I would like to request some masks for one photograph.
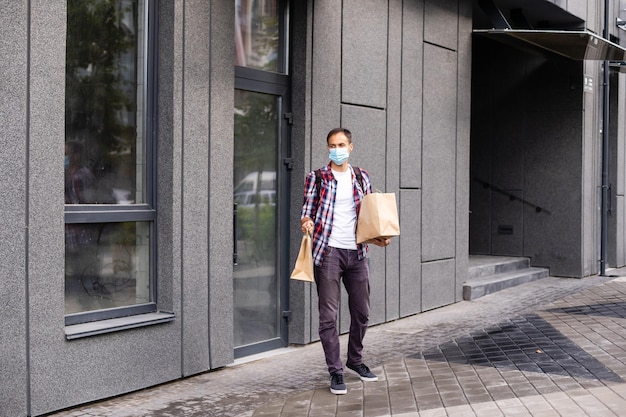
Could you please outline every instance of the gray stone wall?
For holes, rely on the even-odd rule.
[[[26,415],[27,406],[28,362],[25,332],[28,315],[26,300],[27,292],[27,265],[28,225],[26,196],[28,191],[27,160],[28,145],[27,138],[28,103],[27,98],[29,85],[28,70],[28,29],[27,8],[25,2],[11,2],[3,6],[3,11],[0,15],[0,87],[0,124],[2,128],[0,135],[0,199],[2,205],[0,220],[0,260],[0,301],[4,307],[0,311],[0,317],[3,324],[0,347],[0,399],[0,413],[7,415]]]
[[[28,286],[28,298],[29,320],[25,329],[29,339],[29,392],[31,399],[31,411],[35,415],[58,407],[62,390],[74,385],[64,367],[71,364],[71,348],[66,350],[63,341],[64,305],[64,232],[63,218],[64,172],[61,165],[64,149],[65,30],[66,17],[65,8],[41,2],[31,4],[30,17],[29,50],[30,64],[27,71],[29,88],[26,96],[28,117],[26,139],[28,145],[27,168],[27,221],[28,229],[26,282]]]
[[[210,40],[211,46],[210,66],[209,135],[209,214],[209,312],[209,342],[210,368],[214,369],[233,362],[233,289],[232,241],[224,236],[232,236],[233,172],[234,145],[232,140],[226,139],[234,137],[233,111],[234,71],[233,67],[234,47],[233,43],[234,35],[234,2],[229,0],[213,0],[211,4]]]
[[[182,362],[184,375],[196,373],[209,368],[209,358],[207,354],[209,347],[208,280],[203,280],[199,277],[208,277],[208,237],[209,209],[208,203],[209,187],[209,94],[210,77],[208,64],[210,60],[210,2],[198,1],[185,2],[182,14],[176,24],[181,24],[183,29],[181,89],[182,96],[180,102],[176,102],[175,106],[182,106],[181,122],[180,127],[181,141],[179,150],[181,158],[181,225],[180,236],[182,240],[180,258],[181,262],[182,292],[183,355]]]
[[[618,103],[624,103],[626,99],[626,91],[625,74],[613,72],[610,79],[610,106],[611,110],[610,117],[610,150],[609,173],[610,195],[610,213],[608,217],[609,242],[608,249],[608,267],[619,267],[626,264],[626,221],[624,207],[625,202],[624,198],[626,174],[626,151],[625,142],[626,134],[623,109]]]
[[[182,3],[177,1],[161,2],[159,33],[159,216],[159,300],[179,315],[175,349],[180,358],[173,363],[180,367],[180,375],[186,376],[223,366],[233,361],[232,274],[232,241],[224,237],[232,236],[232,182],[233,142],[233,124],[232,110],[234,79],[232,40],[233,36],[234,2],[220,0],[215,2],[195,1]]]
[[[0,183],[3,210],[0,245],[2,288],[0,292],[4,330],[0,349],[2,385],[0,389],[0,415],[39,415],[71,406],[129,392],[232,363],[232,245],[226,238],[232,234],[232,142],[223,138],[232,138],[233,65],[232,26],[234,7],[233,1],[193,2],[159,1],[158,156],[158,308],[176,313],[175,322],[68,341],[64,334],[64,223],[63,180],[66,9],[57,3],[37,2],[8,4],[0,17],[0,71],[2,75],[0,113],[3,126]]]
[[[608,265],[616,267],[626,265],[626,212],[625,208],[626,182],[626,118],[622,110],[612,119],[617,126],[616,133],[615,148],[616,158],[614,187],[615,203],[614,207],[615,225],[613,229],[615,230],[615,250],[616,252],[614,262]],[[626,103],[626,74],[620,73],[615,79],[615,84],[614,88],[616,99],[618,103]],[[618,110],[622,107],[618,105]]]
[[[584,156],[582,170],[584,178],[582,184],[582,228],[584,236],[582,243],[582,276],[588,276],[599,272],[600,246],[600,230],[601,214],[600,210],[601,192],[601,149],[602,143],[601,136],[602,98],[601,89],[602,77],[601,72],[602,62],[586,61],[583,65],[583,74],[590,79],[595,87],[590,91],[586,91],[583,95],[583,111],[582,122],[583,148],[582,152]]]
[[[311,18],[304,27],[309,36],[296,37],[302,42],[293,49],[305,48],[306,65],[299,64],[298,69],[307,73],[294,79],[294,95],[301,98],[302,106],[294,105],[297,120],[302,120],[302,129],[294,138],[293,155],[305,154],[302,160],[297,156],[292,182],[292,223],[298,225],[304,175],[311,170],[327,164],[326,134],[333,127],[342,126],[352,130],[354,147],[350,162],[367,170],[371,174],[374,189],[396,193],[401,221],[401,236],[387,249],[370,246],[371,287],[372,291],[370,323],[377,324],[460,300],[460,290],[467,268],[467,216],[469,149],[469,86],[471,54],[471,5],[458,1],[384,2],[369,1],[315,2],[306,11]],[[317,339],[317,301],[315,291],[301,283],[292,283],[291,304],[305,315],[293,317],[290,328],[290,342],[304,343]],[[343,309],[340,315],[340,331],[348,331],[349,315]],[[297,231],[292,234],[292,241],[300,240]],[[342,305],[348,305],[344,291]],[[293,262],[297,248],[290,253]]]

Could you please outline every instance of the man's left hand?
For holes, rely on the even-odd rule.
[[[391,239],[381,238],[374,238],[364,243],[371,243],[380,247],[385,247],[389,245],[391,241]]]

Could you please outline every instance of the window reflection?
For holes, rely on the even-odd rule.
[[[276,171],[264,171],[262,172],[252,172],[246,175],[234,189],[234,200],[238,207],[249,207],[261,204],[268,204],[275,205],[276,201]]]
[[[84,146],[81,142],[73,141],[67,141],[65,145],[65,204],[86,204],[94,202],[96,199],[94,193],[96,180],[91,170],[85,165],[83,157],[84,153]]]
[[[139,13],[144,1],[132,0],[68,0],[68,24],[66,62],[66,174],[66,204],[82,204],[86,203],[115,204],[144,203],[143,144],[142,114],[141,83],[140,71],[142,59],[143,14]],[[83,187],[84,194],[74,193],[76,185]]]
[[[65,262],[65,309],[66,314],[145,303],[150,302],[149,287],[149,254],[150,232],[149,223],[139,222],[127,222],[123,223],[65,224],[65,234],[66,257]]]
[[[236,0],[235,41],[236,48],[235,65],[248,67],[267,71],[278,72],[279,31],[278,0]]]
[[[114,207],[103,208],[102,205],[151,204],[147,197],[146,143],[144,130],[145,84],[146,4],[145,0],[67,0],[66,68],[65,189],[66,216],[65,233],[65,313],[69,314],[131,306],[152,302],[151,277],[151,232],[154,226],[152,221],[139,221],[148,218],[143,207],[135,207],[131,214],[123,214]],[[79,316],[77,322],[97,316],[116,316],[117,312],[100,312],[95,315]],[[79,216],[67,218],[68,213]]]
[[[276,241],[277,214],[276,205],[277,177],[276,173],[278,142],[277,119],[278,107],[277,96],[241,90],[235,90],[234,190],[234,200],[237,204],[236,231],[238,262],[234,269],[234,346],[243,346],[277,337],[279,331],[278,300],[278,277],[276,269],[277,253]]]

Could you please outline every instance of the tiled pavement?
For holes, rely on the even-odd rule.
[[[334,396],[330,392],[320,343],[285,349],[277,354],[116,398],[54,414],[55,417],[110,416],[231,416],[244,417],[263,416],[300,417],[343,416],[347,417],[390,416],[410,417],[419,416],[566,416],[626,416],[626,269],[611,271],[612,277],[593,277],[577,280],[550,277],[467,302],[463,302],[386,324],[371,327],[365,339],[366,362],[379,377],[379,382],[362,383],[351,370],[346,371],[347,395]]]

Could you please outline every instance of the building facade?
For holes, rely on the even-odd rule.
[[[371,247],[372,326],[460,301],[471,254],[525,256],[555,275],[583,278],[626,263],[624,191],[624,79],[619,69],[624,60],[620,43],[621,1],[326,0],[322,1],[184,0],[73,0],[2,2],[0,18],[0,119],[0,191],[3,213],[0,229],[0,297],[2,321],[0,415],[35,416],[220,368],[250,354],[318,340],[315,290],[310,284],[288,280],[300,241],[299,215],[305,174],[327,163],[326,132],[339,125],[351,129],[355,148],[350,161],[371,173],[374,188],[397,195],[402,234],[386,249]],[[502,32],[519,29],[542,32],[549,44],[501,38]],[[564,56],[580,44],[551,33],[569,30],[598,45]],[[340,330],[347,331],[349,316],[340,313]]]

